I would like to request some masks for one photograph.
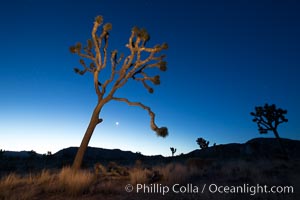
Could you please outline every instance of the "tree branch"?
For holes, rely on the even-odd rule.
[[[107,32],[104,37],[105,39],[105,44],[103,48],[104,55],[103,66],[102,64],[101,69],[105,68],[107,61],[107,54],[108,40],[109,35]]]
[[[117,64],[121,61],[122,57],[122,55],[117,61],[117,52],[116,50],[112,52],[111,59],[111,74],[110,78],[105,81],[102,87],[102,89],[103,95],[106,91],[106,88],[108,84],[112,82],[114,80],[116,72],[116,68]]]
[[[83,58],[89,59],[95,62],[95,60],[96,62],[95,57],[85,54],[81,53],[82,52],[77,52],[78,56],[82,57]]]
[[[80,63],[83,67],[85,72],[86,71],[93,73],[93,70],[87,67],[84,60],[82,59],[80,59]]]
[[[265,129],[266,130],[271,130],[271,127],[269,125],[259,121],[258,123],[261,128]],[[260,126],[265,126],[263,127]]]
[[[268,120],[267,122],[263,117],[264,116],[260,116],[259,121],[259,122],[265,124],[263,125],[270,127],[268,128],[273,128],[272,124],[273,123]]]
[[[112,97],[112,101],[113,100],[124,102],[131,106],[136,106],[140,107],[145,110],[148,111],[150,118],[150,126],[152,130],[156,132],[158,136],[166,137],[168,135],[168,131],[166,127],[163,127],[159,128],[155,123],[155,114],[151,109],[150,107],[146,106],[143,104],[139,102],[132,102],[125,98],[122,98]]]
[[[269,124],[260,117],[260,119],[258,119],[258,123],[264,125],[266,127],[270,127]]]
[[[99,43],[98,38],[96,34],[97,31],[99,26],[101,25],[102,21],[95,20],[94,25],[92,31],[92,37],[94,46],[95,54],[96,52],[95,62],[97,66],[97,70],[99,71],[100,70],[101,62],[102,58],[101,60],[100,46],[101,47]]]
[[[102,98],[103,94],[100,90],[99,80],[98,79],[99,71],[95,70],[97,71],[94,71],[94,87],[96,91],[96,93],[98,97],[98,101]]]

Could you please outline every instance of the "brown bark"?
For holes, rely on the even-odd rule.
[[[94,131],[97,125],[102,122],[102,119],[99,119],[99,117],[100,111],[103,105],[99,104],[98,104],[96,108],[95,108],[89,124],[87,129],[85,133],[80,146],[73,162],[72,168],[75,170],[79,170],[81,167],[84,155],[87,149],[89,142]]]

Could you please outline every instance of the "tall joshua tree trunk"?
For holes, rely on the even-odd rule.
[[[83,66],[83,70],[74,67],[74,71],[80,75],[83,75],[87,72],[93,74],[93,84],[98,98],[98,102],[93,112],[88,126],[74,160],[72,168],[76,171],[80,169],[83,159],[85,153],[92,135],[97,125],[103,121],[99,117],[101,110],[105,104],[112,100],[124,102],[131,106],[137,106],[149,112],[150,120],[150,126],[152,130],[156,132],[158,136],[165,137],[168,135],[168,129],[165,127],[158,127],[155,123],[155,114],[151,109],[151,108],[139,102],[133,102],[127,99],[127,98],[114,96],[117,90],[125,85],[130,80],[142,83],[149,93],[153,93],[153,88],[149,86],[149,82],[155,85],[160,85],[160,75],[152,76],[149,75],[147,70],[157,68],[162,71],[167,71],[166,62],[164,61],[165,55],[156,55],[168,48],[167,44],[157,45],[153,47],[146,47],[146,44],[150,37],[145,29],[141,29],[134,27],[131,32],[128,43],[126,46],[129,49],[130,53],[126,58],[122,53],[118,58],[118,54],[117,50],[112,51],[110,55],[111,68],[110,75],[104,79],[100,80],[100,75],[103,76],[108,73],[100,73],[106,69],[108,57],[108,48],[109,32],[112,28],[112,24],[108,23],[102,26],[102,31],[98,33],[98,28],[102,25],[103,19],[101,16],[96,17],[92,31],[92,39],[87,39],[87,44],[84,48],[80,42],[70,48],[71,53],[77,54],[81,58],[79,63]],[[122,63],[121,67],[117,66]],[[107,89],[109,85],[110,90]]]
[[[94,131],[97,125],[102,122],[102,119],[99,119],[99,116],[101,108],[99,104],[98,104],[94,110],[88,126],[83,138],[80,146],[74,159],[72,168],[75,170],[79,170],[82,164],[83,158],[88,146],[89,142]]]

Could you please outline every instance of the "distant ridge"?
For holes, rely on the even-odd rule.
[[[32,156],[42,156],[42,155],[37,153],[33,151],[3,151],[3,156],[9,157],[22,158],[28,158]]]
[[[198,149],[186,154],[187,157],[202,157],[207,158],[222,157],[228,159],[232,159],[242,157],[251,157],[252,159],[259,158],[267,158],[281,155],[281,151],[280,146],[276,138],[255,138],[250,140],[245,143],[239,144],[241,143],[219,144],[221,145],[212,146],[202,150]],[[283,144],[287,151],[289,155],[294,158],[300,159],[300,141],[298,140],[286,139],[282,139]]]
[[[118,160],[129,159],[129,160],[133,159],[137,159],[143,155],[138,153],[134,153],[130,151],[123,151],[119,149],[107,149],[92,147],[88,147],[88,148],[85,154],[85,159],[109,159]],[[54,157],[75,157],[76,153],[77,153],[78,147],[68,147],[70,148],[63,149],[54,154]]]
[[[244,160],[256,162],[259,160],[269,160],[286,159],[281,152],[280,146],[275,138],[256,138],[250,140],[243,144],[235,143],[212,146],[202,150],[198,149],[186,154],[182,154],[172,157],[164,157],[160,155],[154,156],[146,156],[139,153],[134,153],[130,151],[123,151],[119,149],[107,149],[91,147],[88,147],[86,154],[85,154],[82,167],[85,168],[93,168],[97,162],[107,166],[112,162],[125,166],[134,166],[137,160],[139,160],[146,166],[160,165],[175,162],[180,162],[184,164],[189,161],[189,159],[193,160],[194,158],[202,160],[213,160],[222,162],[238,160]],[[34,171],[39,171],[45,169],[60,169],[63,167],[72,165],[78,147],[70,147],[61,150],[52,155],[44,155],[38,154],[33,151],[22,151],[18,152],[14,151],[0,151],[0,176],[9,172],[26,173]],[[283,143],[287,150],[290,161],[300,161],[300,141],[297,140],[283,139]]]
[[[250,140],[245,143],[236,143],[222,144],[214,146],[209,147],[206,149],[200,149],[194,150],[186,154],[178,155],[174,157],[199,157],[208,158],[221,157],[232,158],[250,156],[253,158],[264,157],[269,157],[275,155],[280,154],[280,147],[276,138],[255,138]],[[141,153],[134,153],[130,151],[125,151],[118,149],[107,149],[92,147],[88,147],[84,159],[87,160],[126,160],[149,159],[162,159],[165,157],[161,155],[149,156],[142,155]],[[291,157],[300,159],[300,140],[282,139],[284,145],[287,149],[288,153]],[[33,151],[3,151],[1,156],[9,157],[28,158],[33,156],[38,157],[44,156]],[[79,147],[70,147],[61,150],[50,156],[53,158],[60,159],[73,159]]]

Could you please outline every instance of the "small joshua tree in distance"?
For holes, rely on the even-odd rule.
[[[170,148],[172,154],[172,158],[177,150],[176,148],[172,147],[170,147]]]
[[[286,157],[287,155],[286,151],[283,145],[277,129],[279,125],[279,124],[283,123],[288,122],[288,119],[284,116],[287,114],[287,110],[281,109],[282,108],[277,108],[275,104],[269,105],[270,104],[266,104],[263,106],[259,106],[255,107],[255,112],[251,112],[250,114],[254,117],[253,122],[257,123],[260,134],[266,134],[269,132],[267,131],[272,131],[274,134],[279,143],[282,150],[282,151]]]
[[[209,145],[209,141],[207,141],[203,138],[198,138],[196,141],[198,145],[199,145],[201,149],[205,149],[208,148]]]
[[[109,32],[113,26],[109,23],[102,25],[103,21],[102,16],[97,16],[95,19],[91,34],[92,38],[87,40],[87,43],[84,47],[80,42],[70,48],[71,53],[77,54],[80,58],[79,62],[83,69],[74,68],[75,72],[80,75],[83,75],[87,72],[93,74],[93,83],[96,94],[98,98],[88,126],[74,160],[72,168],[76,171],[76,170],[80,169],[84,155],[91,137],[97,125],[101,123],[104,120],[99,116],[104,105],[111,101],[119,101],[124,102],[131,106],[137,106],[147,111],[150,117],[150,126],[152,130],[156,132],[158,136],[165,137],[168,135],[168,129],[165,127],[158,127],[155,122],[155,114],[151,109],[151,108],[139,102],[133,102],[124,97],[117,97],[116,92],[119,88],[123,87],[128,81],[132,80],[143,84],[150,94],[154,92],[152,87],[148,84],[160,85],[160,75],[150,76],[148,70],[152,70],[156,68],[162,71],[167,71],[166,62],[164,61],[165,55],[159,54],[164,50],[168,48],[167,44],[156,45],[153,47],[146,47],[146,44],[150,37],[146,30],[134,27],[131,32],[128,43],[126,46],[129,50],[129,55],[125,57],[123,54],[118,54],[117,50],[113,50],[109,56],[108,52]],[[111,67],[109,73],[103,73],[104,70],[109,70],[106,67],[109,59],[110,61]],[[108,74],[107,78],[104,74]]]

